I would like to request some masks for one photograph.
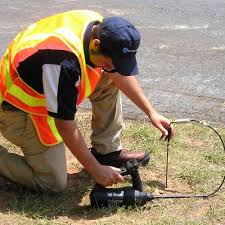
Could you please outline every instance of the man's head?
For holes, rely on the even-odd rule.
[[[111,17],[109,18],[104,18],[100,24],[93,27],[93,33],[89,48],[90,55],[90,59],[96,66],[100,66],[108,72],[117,72],[123,75],[135,75],[138,73],[138,69],[136,59],[136,53],[140,43],[140,34],[133,25],[124,19],[120,17]]]

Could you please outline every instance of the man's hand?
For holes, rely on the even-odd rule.
[[[111,186],[120,182],[124,181],[124,178],[118,173],[120,170],[114,167],[104,166],[106,165],[101,165],[94,169],[90,172],[92,176],[96,183],[97,183],[105,187],[110,186]]]
[[[151,114],[150,119],[151,122],[153,126],[160,130],[162,134],[160,139],[163,140],[171,139],[174,135],[174,131],[172,127],[170,126],[168,125],[170,125],[170,121],[166,118],[156,112],[155,112]]]
[[[98,162],[88,149],[84,140],[75,122],[73,121],[66,121],[55,118],[55,123],[58,130],[64,142],[67,146],[69,149],[79,161],[91,175],[97,183],[98,183],[104,186],[110,186],[114,184],[118,183],[124,180],[122,176],[117,172],[121,171],[117,168],[113,167],[104,166],[98,163]]]
[[[154,126],[160,130],[162,134],[161,139],[165,140],[174,136],[174,132],[172,128],[169,126],[170,122],[168,119],[158,114],[144,94],[144,93],[138,82],[134,76],[124,76],[117,73],[113,73],[115,74],[110,74],[108,75],[122,92],[144,112],[148,117]]]

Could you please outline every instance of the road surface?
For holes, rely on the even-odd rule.
[[[79,1],[71,0],[41,0],[37,1],[31,0],[0,0],[0,55],[2,55],[9,41],[22,29],[39,19],[52,14],[74,9],[89,9],[98,11],[105,16],[121,16],[129,20],[136,25],[142,35],[142,39],[140,49],[138,53],[138,59],[140,71],[138,78],[146,94],[152,102],[156,109],[163,114],[172,118],[192,118],[209,121],[223,127],[225,126],[225,0],[131,0],[127,1],[117,0],[112,1],[106,0],[94,0],[90,1],[86,0]],[[145,116],[128,99],[124,97],[124,114],[129,117],[134,118]],[[88,107],[89,103],[85,103],[82,107]]]

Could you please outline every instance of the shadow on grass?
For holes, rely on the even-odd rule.
[[[14,190],[13,189],[6,191],[0,191],[0,204],[1,207],[0,212],[5,213],[9,212],[19,214],[19,215],[34,219],[44,219],[49,220],[56,219],[63,216],[68,217],[73,220],[81,220],[79,219],[94,220],[103,217],[111,216],[112,214],[117,212],[116,208],[105,209],[101,210],[92,209],[89,205],[89,195],[90,191],[94,184],[92,180],[85,170],[81,170],[79,173],[68,174],[68,186],[66,190],[60,193],[55,194],[51,193],[38,193],[15,185]],[[7,195],[7,198],[3,197]],[[4,205],[1,201],[4,201]]]
[[[157,180],[150,180],[152,181],[145,182],[145,184],[152,188],[155,188],[164,190],[165,189],[165,185],[161,182]]]

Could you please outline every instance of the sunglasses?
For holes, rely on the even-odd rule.
[[[104,69],[106,68],[102,68],[103,70],[104,71],[108,73],[114,73],[118,71],[116,69],[108,70]]]

